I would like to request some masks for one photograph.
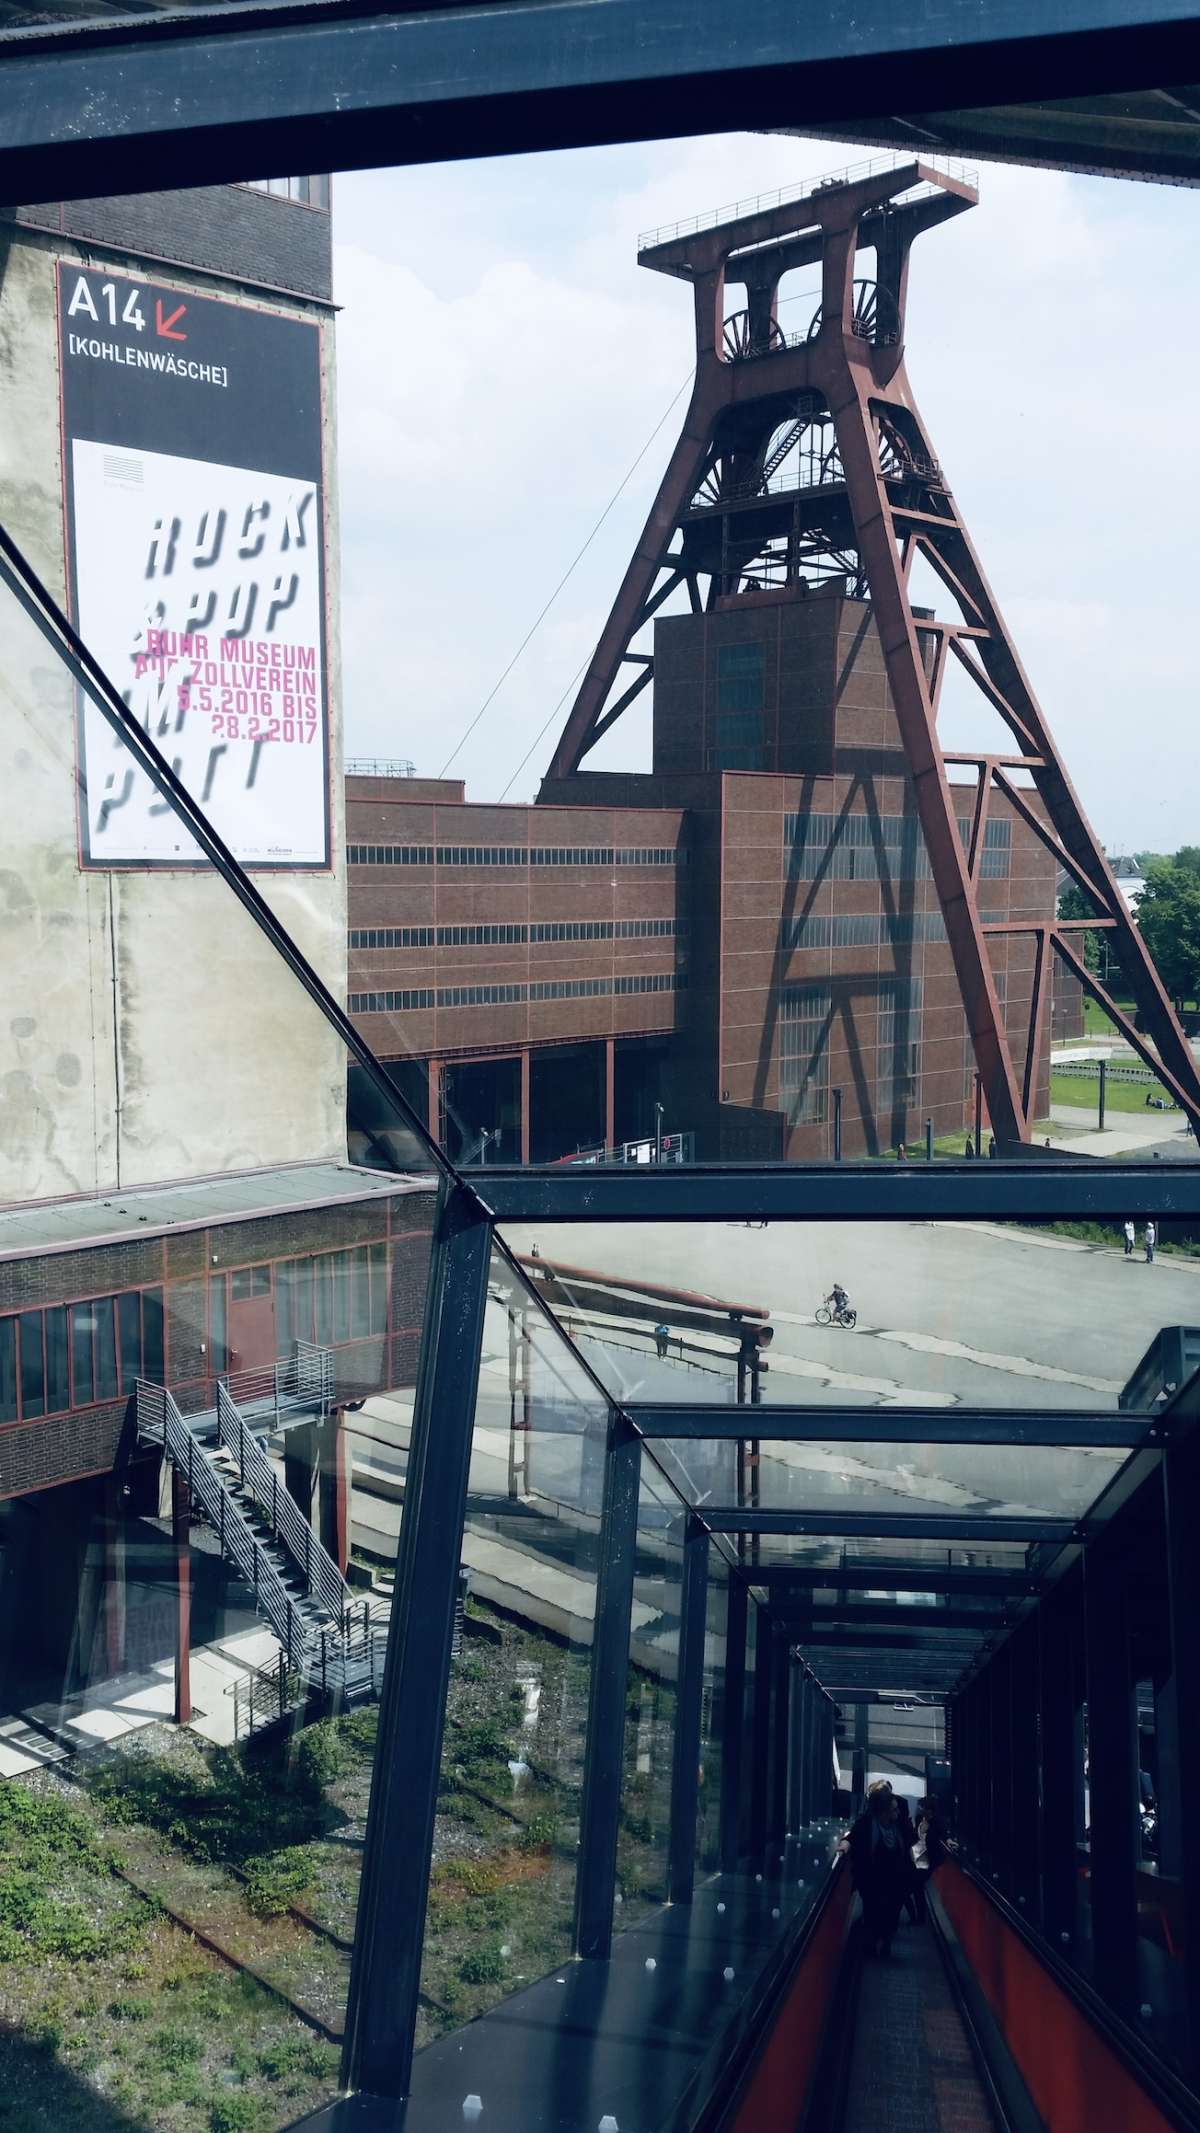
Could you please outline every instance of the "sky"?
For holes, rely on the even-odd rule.
[[[676,438],[695,352],[689,290],[636,264],[639,232],[839,169],[859,158],[839,144],[744,134],[339,176],[333,188],[346,754],[411,758],[420,774],[465,776],[469,799],[532,799]],[[916,402],[1084,807],[1111,852],[1200,841],[1194,765],[1197,451],[1191,376],[1200,310],[1192,264],[1200,202],[1187,190],[982,164],[979,206],[917,240],[910,277],[905,354]],[[593,768],[649,768],[649,715],[645,696],[588,757]],[[996,738],[966,677],[943,701],[943,744],[959,747]],[[585,542],[588,547],[501,687],[495,686]],[[801,299],[780,320],[807,323]]]

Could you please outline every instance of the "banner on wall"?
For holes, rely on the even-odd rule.
[[[72,617],[84,641],[240,862],[258,869],[329,865],[329,740],[325,661],[320,329],[316,324],[60,261],[58,284],[68,575]],[[132,867],[198,864],[195,844],[95,706],[81,697],[78,730],[81,848],[85,866]]]

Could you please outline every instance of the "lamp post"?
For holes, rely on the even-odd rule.
[[[656,1164],[661,1163],[662,1155],[662,1126],[664,1107],[661,1102],[656,1101],[654,1106],[655,1124],[655,1153],[654,1157]]]

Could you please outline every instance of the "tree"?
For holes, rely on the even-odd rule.
[[[1196,999],[1200,994],[1200,847],[1183,847],[1174,859],[1154,861],[1147,872],[1146,886],[1137,906],[1137,923],[1146,946],[1169,993],[1177,999]]]

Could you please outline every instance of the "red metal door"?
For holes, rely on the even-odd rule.
[[[276,1333],[271,1269],[267,1267],[237,1270],[231,1274],[228,1322],[229,1369],[233,1372],[272,1368],[276,1360]]]

